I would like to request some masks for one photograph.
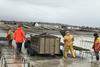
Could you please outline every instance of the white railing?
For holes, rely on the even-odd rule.
[[[9,67],[9,65],[13,65],[16,64],[14,65],[21,64],[22,66],[23,67],[30,67],[30,63],[22,56],[20,55],[16,55],[16,51],[13,47],[11,51],[9,47],[6,47],[5,50],[3,50],[1,58],[1,67]],[[11,60],[17,60],[15,59],[19,59],[21,60],[16,62]],[[9,50],[9,51],[8,52],[8,50]],[[10,61],[9,62],[9,60],[10,60]]]

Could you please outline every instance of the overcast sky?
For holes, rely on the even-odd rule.
[[[79,25],[84,26],[82,25],[89,26],[98,26],[99,28],[100,24],[100,0],[0,0],[0,19],[9,20],[27,21],[40,21],[56,23],[61,23],[73,25]]]

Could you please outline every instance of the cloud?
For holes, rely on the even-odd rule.
[[[34,21],[38,21],[53,22],[63,23],[67,24],[78,25],[82,25],[95,26],[99,26],[100,24],[100,23],[98,23],[100,20],[100,7],[99,3],[100,1],[98,0],[0,0],[0,17],[1,19],[14,20],[19,20]]]

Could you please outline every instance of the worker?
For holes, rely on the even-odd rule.
[[[7,33],[7,38],[9,46],[12,46],[13,34],[13,32],[11,28],[10,27]]]
[[[95,32],[94,35],[94,43],[92,48],[93,48],[96,56],[96,60],[99,61],[99,57],[100,45],[100,36],[99,38],[98,33]]]
[[[15,32],[14,33],[14,39],[16,43],[17,49],[17,54],[20,54],[21,52],[22,45],[25,40],[25,34],[22,28],[22,25],[18,25],[18,26]]]
[[[70,49],[70,51],[74,59],[76,57],[74,51],[73,47],[73,43],[74,39],[72,34],[70,33],[72,32],[67,31],[65,32],[64,41],[64,58],[67,58],[67,53]]]

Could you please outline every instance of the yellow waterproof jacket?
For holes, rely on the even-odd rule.
[[[73,43],[73,35],[69,34],[71,35],[65,35],[64,37],[64,41],[65,45],[72,45]]]
[[[100,51],[100,37],[98,37],[94,42],[94,44],[92,48],[96,51]]]
[[[95,44],[98,43],[100,43],[100,37],[98,37],[95,42]]]

